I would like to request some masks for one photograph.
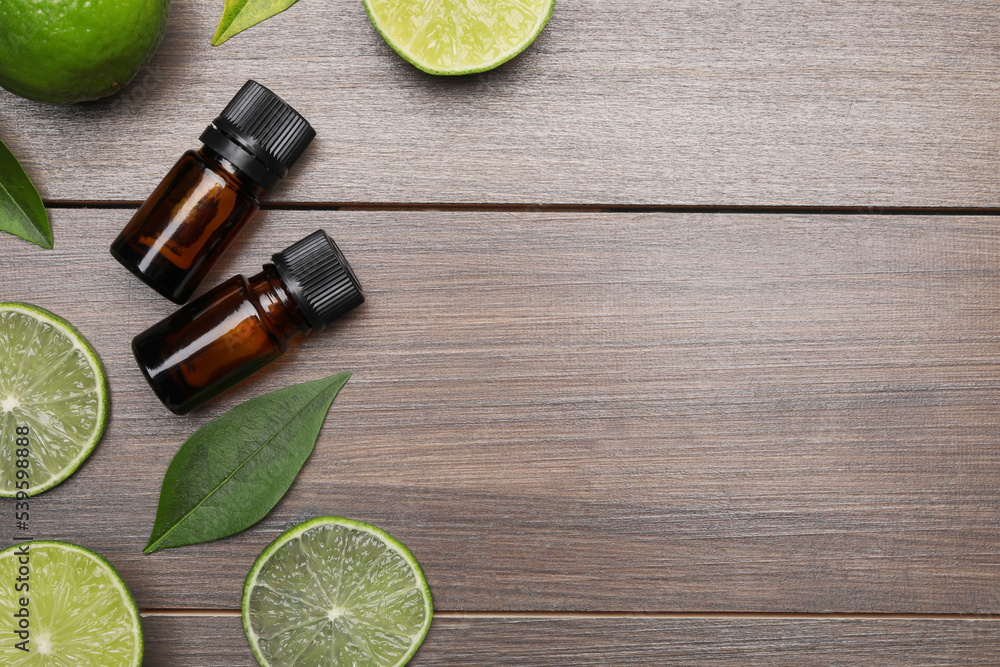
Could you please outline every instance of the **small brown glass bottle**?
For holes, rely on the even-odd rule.
[[[360,284],[340,250],[324,231],[319,230],[271,257],[273,263],[265,264],[262,271],[248,279],[241,275],[234,276],[135,337],[132,345],[134,355],[145,377],[161,401],[175,414],[185,414],[223,392],[283,354],[291,337],[324,328],[340,316],[364,302]]]
[[[257,210],[261,193],[272,189],[299,157],[314,137],[316,132],[300,114],[264,86],[250,79],[200,137],[204,145],[201,150],[186,152],[140,208],[111,246],[111,254],[128,269],[160,294],[178,304],[186,302],[207,273]]]

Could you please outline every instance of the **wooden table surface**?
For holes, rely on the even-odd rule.
[[[34,502],[34,531],[97,549],[119,568],[143,612],[147,666],[253,666],[238,614],[243,579],[257,554],[287,527],[315,515],[343,515],[380,525],[408,545],[426,570],[435,600],[435,624],[412,665],[964,665],[1000,663],[1000,14],[995,1],[564,0],[534,47],[496,71],[452,80],[426,76],[399,59],[373,31],[359,2],[304,2],[215,49],[209,46],[222,2],[175,0],[168,35],[152,63],[119,96],[93,104],[50,108],[0,93],[0,137],[18,155],[49,206],[57,248],[46,252],[8,235],[0,236],[0,299],[29,301],[68,317],[97,348],[110,376],[113,415],[102,444],[74,477]],[[174,309],[112,260],[106,248],[145,196],[245,80],[253,77],[285,97],[316,126],[318,139],[201,289],[238,272],[254,272],[272,253],[320,226],[338,240],[366,288],[368,303],[222,398],[186,417],[169,415],[146,386],[128,351],[131,337]],[[356,373],[334,405],[313,454],[287,497],[258,526],[226,540],[143,555],[164,470],[181,442],[198,427],[248,397],[343,370]],[[12,506],[4,504],[0,540],[11,543]]]

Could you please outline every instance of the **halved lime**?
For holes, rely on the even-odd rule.
[[[28,541],[0,552],[0,618],[4,618],[4,638],[0,645],[0,664],[11,667],[138,667],[142,661],[143,643],[140,619],[133,598],[113,566],[101,556],[80,546],[56,541]],[[17,590],[17,586],[26,584],[28,588]]]
[[[383,531],[365,523],[334,517],[321,517],[301,523],[279,537],[257,559],[245,582],[242,606],[243,624],[254,654],[262,667],[390,667],[406,665],[425,637],[432,620],[432,599],[420,566],[405,546]]]
[[[31,496],[52,488],[70,476],[90,454],[103,434],[108,414],[108,393],[106,379],[97,355],[84,338],[63,319],[46,310],[23,303],[0,303],[0,497],[15,497],[20,490]]]
[[[442,75],[456,75],[480,72],[494,68],[517,55],[534,41],[550,18],[556,0],[438,0],[434,2],[423,0],[362,0],[373,25],[389,45],[406,60],[425,72]]]

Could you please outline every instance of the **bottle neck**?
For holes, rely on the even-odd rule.
[[[249,278],[247,282],[251,294],[256,301],[267,325],[275,335],[287,340],[299,334],[309,334],[312,329],[299,307],[285,286],[273,264],[264,264],[263,271]]]
[[[230,160],[207,145],[203,145],[197,153],[210,167],[213,171],[223,177],[237,189],[251,197],[256,202],[265,189],[247,173]]]
[[[265,157],[261,158],[255,155],[253,147],[255,143],[252,138],[246,138],[242,141],[222,131],[213,124],[208,126],[199,138],[205,146],[235,165],[266,190],[271,191],[285,174],[288,168],[282,170],[280,164],[273,163],[271,168],[267,163],[269,158]]]

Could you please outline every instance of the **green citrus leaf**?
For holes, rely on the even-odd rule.
[[[212,46],[217,46],[223,43],[233,36],[285,10],[294,4],[297,0],[226,0],[223,14],[212,41]]]
[[[53,241],[46,209],[36,189],[10,150],[0,141],[0,231],[7,232],[47,249],[53,248]]]
[[[182,445],[170,464],[163,480],[154,526],[144,552],[214,540],[240,532],[261,520],[287,492],[312,450],[328,410],[339,391],[352,375],[346,372],[323,379],[291,386],[244,402],[200,428]]]

